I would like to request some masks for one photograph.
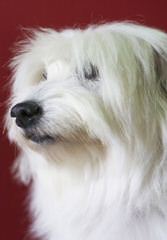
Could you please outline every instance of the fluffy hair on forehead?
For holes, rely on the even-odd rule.
[[[42,235],[51,232],[47,239],[53,240],[62,235],[60,239],[117,240],[123,239],[150,240],[165,240],[167,232],[165,223],[161,228],[159,220],[163,214],[167,219],[166,205],[167,159],[167,49],[167,35],[159,30],[127,22],[115,23],[90,26],[85,29],[69,29],[58,31],[50,29],[33,30],[29,37],[24,41],[20,43],[19,49],[11,64],[13,71],[11,106],[21,102],[32,100],[42,105],[42,115],[38,124],[33,127],[22,129],[15,125],[15,120],[7,116],[7,125],[9,132],[9,138],[14,141],[20,146],[21,154],[17,164],[22,180],[26,182],[32,178],[35,183],[32,205],[40,214],[36,218],[36,232]],[[37,142],[37,134],[43,139],[48,136],[54,138],[54,142]],[[126,231],[129,222],[137,226]],[[47,219],[46,229],[42,229],[43,224]],[[62,233],[63,226],[67,228],[66,232]],[[144,224],[138,222],[144,217]],[[76,212],[75,206],[82,209]],[[54,216],[48,216],[53,210]],[[156,233],[161,232],[162,239]],[[136,230],[140,224],[141,231]],[[106,232],[106,239],[102,233]],[[58,203],[53,202],[55,197]],[[152,215],[151,221],[147,221]],[[156,231],[153,235],[150,231]]]
[[[63,60],[67,62],[75,69],[76,67],[82,71],[84,66],[89,62],[98,67],[99,70],[102,75],[108,75],[108,77],[112,79],[111,77],[120,79],[121,82],[132,86],[132,89],[136,84],[136,78],[139,77],[139,72],[143,76],[148,78],[150,73],[151,74],[155,73],[155,67],[159,61],[159,66],[162,59],[166,59],[165,49],[166,35],[160,31],[128,23],[115,23],[111,24],[107,24],[98,26],[91,26],[85,30],[75,29],[76,30],[69,29],[58,32],[51,29],[32,30],[32,36],[24,41],[20,42],[18,53],[13,59],[10,65],[16,69],[19,76],[19,72],[27,73],[27,79],[31,79],[31,74],[40,77],[35,74],[37,71],[41,71],[50,63],[57,60]],[[24,82],[21,79],[19,83]],[[26,75],[24,80],[26,83]],[[124,81],[121,80],[123,76]],[[156,77],[155,75],[153,81]]]

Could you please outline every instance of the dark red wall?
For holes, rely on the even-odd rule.
[[[25,197],[27,190],[22,186],[17,184],[12,178],[10,169],[16,152],[14,146],[10,146],[3,132],[2,118],[4,113],[5,106],[4,102],[8,94],[8,89],[7,84],[10,77],[10,73],[7,67],[11,52],[10,50],[14,42],[18,39],[21,34],[20,27],[36,27],[40,26],[44,27],[63,28],[61,27],[84,26],[90,23],[95,23],[104,21],[123,20],[134,20],[148,25],[157,27],[167,31],[167,0],[161,0],[156,1],[146,0],[66,0],[0,0],[0,99],[0,152],[0,240],[29,240],[31,239],[27,232],[28,219],[27,218]]]

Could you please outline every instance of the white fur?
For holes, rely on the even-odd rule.
[[[167,234],[167,76],[167,35],[158,30],[130,23],[113,23],[96,26],[91,26],[84,30],[77,29],[58,32],[50,29],[41,29],[33,32],[32,36],[22,43],[18,53],[12,62],[13,72],[13,84],[11,102],[11,106],[26,100],[35,100],[41,103],[44,110],[44,115],[39,125],[34,131],[40,134],[46,133],[59,137],[54,143],[46,144],[38,144],[24,138],[22,129],[16,126],[14,119],[7,115],[7,126],[9,130],[9,138],[20,146],[20,155],[15,166],[19,178],[26,184],[32,179],[31,202],[30,207],[34,222],[32,232],[44,239],[55,240],[167,240]],[[90,63],[97,67],[99,74],[98,80],[92,81],[84,78],[83,68]],[[47,72],[47,80],[42,78],[42,72]]]

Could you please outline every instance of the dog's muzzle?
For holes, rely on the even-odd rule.
[[[16,118],[16,122],[17,126],[22,127],[20,128],[26,129],[33,126],[37,124],[42,115],[43,111],[42,108],[37,102],[33,101],[27,101],[16,104],[11,110],[11,117]]]
[[[24,130],[24,137],[34,142],[39,144],[44,143],[53,143],[57,137],[49,136],[51,135],[45,132],[38,131],[40,124],[40,119],[42,118],[43,114],[43,110],[41,106],[37,102],[33,101],[26,101],[16,104],[13,108],[12,106],[11,113],[10,113],[12,118],[15,118],[16,122],[16,125]]]

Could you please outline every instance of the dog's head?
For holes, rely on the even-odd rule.
[[[167,51],[167,38],[166,34],[156,30],[128,23],[116,23],[97,26],[92,26],[84,30],[76,29],[57,32],[48,28],[33,32],[32,37],[21,44],[20,50],[12,62],[13,72],[13,82],[11,102],[7,119],[10,139],[15,141],[22,147],[28,147],[39,150],[66,143],[83,144],[99,144],[105,146],[111,146],[114,141],[124,144],[129,151],[137,151],[141,152],[144,148],[153,149],[155,153],[160,151],[161,145],[165,138],[163,135],[166,118],[166,105]]]

